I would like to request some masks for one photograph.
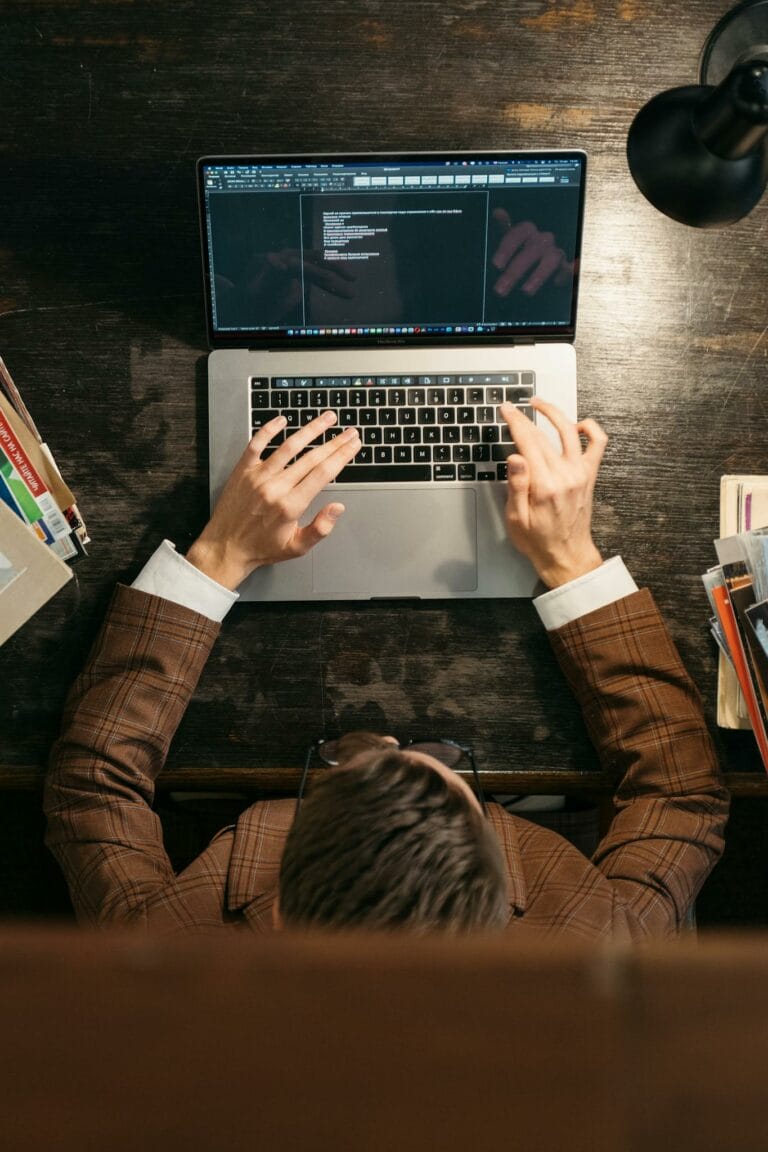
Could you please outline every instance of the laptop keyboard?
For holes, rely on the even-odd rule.
[[[506,458],[515,450],[509,430],[498,416],[498,405],[507,400],[532,418],[531,399],[535,392],[535,374],[531,370],[493,374],[303,377],[250,377],[252,433],[279,414],[286,418],[287,424],[263,455],[269,455],[289,435],[327,409],[337,412],[337,424],[324,435],[330,440],[348,426],[359,427],[362,446],[353,463],[341,472],[336,482],[506,481]]]

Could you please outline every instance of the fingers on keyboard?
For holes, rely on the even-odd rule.
[[[498,405],[506,401],[515,404],[527,417],[535,416],[530,402],[535,392],[535,376],[531,371],[474,375],[419,375],[336,377],[251,377],[251,432],[258,430],[279,414],[286,418],[287,424],[262,453],[264,460],[272,456],[289,435],[308,426],[322,411],[333,410],[338,420],[317,439],[298,450],[297,456],[338,437],[347,428],[359,428],[362,445],[354,460],[338,477],[338,482],[506,481],[506,458],[516,450],[508,426],[499,418]]]

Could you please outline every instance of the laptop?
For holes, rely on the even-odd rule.
[[[208,335],[210,488],[212,505],[255,429],[280,412],[288,419],[288,434],[328,407],[337,413],[338,427],[359,426],[363,448],[353,462],[312,504],[306,521],[333,498],[347,507],[331,536],[300,559],[256,571],[240,588],[241,598],[263,601],[528,597],[538,585],[532,566],[508,543],[504,528],[506,456],[515,449],[497,408],[506,399],[533,416],[531,396],[544,397],[576,419],[575,327],[587,157],[580,150],[337,155],[211,156],[198,160],[197,169]],[[558,444],[549,422],[535,415]]]

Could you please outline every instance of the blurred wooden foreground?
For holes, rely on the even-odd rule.
[[[0,1115],[0,1147],[13,1152],[156,1149],[369,1152],[525,1149],[531,1152],[614,1152],[625,1149],[746,1152],[768,1148],[764,1079],[768,1058],[768,940],[765,936],[692,939],[640,949],[490,938],[454,940],[305,936],[162,940],[133,935],[6,927],[0,931],[0,1082],[5,1099]]]

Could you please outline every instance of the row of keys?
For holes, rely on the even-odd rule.
[[[292,407],[296,408],[315,407],[373,407],[413,405],[463,405],[467,404],[498,405],[505,401],[516,404],[527,403],[533,397],[529,388],[496,385],[484,387],[419,388],[323,389],[252,389],[251,400],[253,407]]]
[[[338,477],[336,483],[395,483],[427,481],[507,481],[507,463],[499,463],[494,466],[478,465],[474,463],[400,464],[380,464],[373,463],[360,465],[353,464],[344,469]]]
[[[344,427],[417,427],[464,425],[498,426],[496,412],[493,407],[423,408],[341,408],[336,413],[339,426]],[[320,414],[320,410],[312,408],[300,409],[287,408],[278,410],[257,408],[252,411],[251,425],[253,432],[281,414],[286,421],[287,428],[295,428],[306,425]],[[518,410],[531,418],[533,409],[518,406]]]
[[[362,443],[370,445],[423,444],[492,444],[501,443],[509,446],[513,443],[508,426],[488,425],[480,427],[476,425],[453,425],[421,427],[415,425],[406,427],[390,426],[372,426],[359,429]],[[293,431],[292,426],[287,426],[272,438],[270,445],[276,446],[282,443]],[[335,438],[344,430],[342,425],[337,425],[325,432],[324,441]]]
[[[464,443],[460,444],[436,444],[362,445],[354,459],[355,465],[363,465],[372,463],[383,464],[434,463],[468,463],[485,464],[505,462],[509,456],[515,449],[512,443]],[[273,444],[263,451],[262,458],[266,459],[277,449],[278,445]]]
[[[366,408],[340,408],[337,413],[338,423],[344,426],[395,425],[403,426],[410,425],[479,424],[496,423],[496,411],[494,407],[465,407],[454,408],[384,408],[380,409]],[[319,409],[290,409],[277,410],[255,409],[252,414],[253,427],[261,426],[278,415],[282,415],[291,426],[300,426],[308,423],[319,414]]]
[[[536,374],[530,370],[521,372],[444,375],[346,376],[320,377],[301,376],[287,377],[273,377],[255,376],[250,378],[251,387],[271,387],[326,388],[410,387],[419,386],[488,385],[499,384],[534,388]]]

